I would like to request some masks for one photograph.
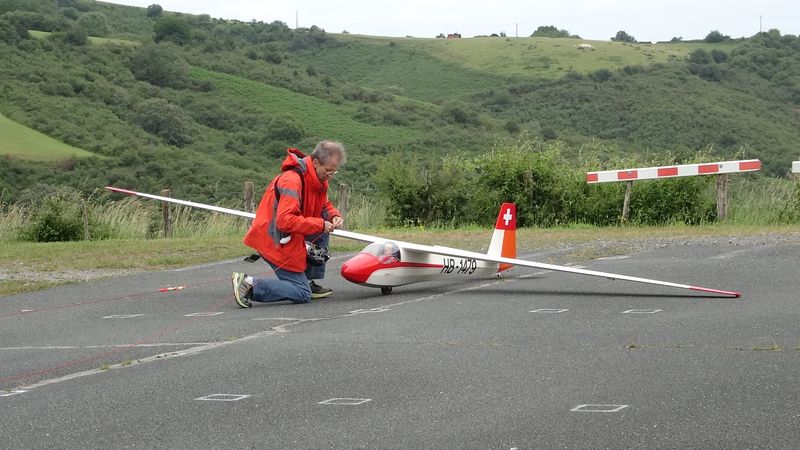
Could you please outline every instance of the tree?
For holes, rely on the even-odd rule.
[[[136,122],[146,131],[159,137],[169,144],[180,147],[192,142],[186,122],[186,118],[182,109],[164,99],[158,98],[153,98],[141,102],[137,107],[135,113]]]
[[[109,31],[109,26],[105,15],[100,12],[88,12],[79,17],[78,23],[86,32],[89,36],[96,36],[103,37],[108,35]]]
[[[724,35],[718,30],[713,30],[705,37],[705,41],[711,43],[716,43],[725,41],[730,40],[730,36]]]
[[[160,5],[156,4],[152,4],[148,6],[146,11],[147,17],[154,18],[159,18],[163,12],[163,8]]]
[[[556,27],[551,25],[549,26],[539,26],[536,31],[533,32],[532,37],[538,37],[561,38],[571,38],[580,39],[580,36],[576,35],[570,35],[569,31],[565,29],[559,29]]]
[[[188,43],[191,37],[191,29],[187,21],[180,17],[170,15],[162,17],[155,23],[154,28],[155,35],[153,40],[157,43],[166,40],[174,42],[182,45]]]
[[[12,23],[7,20],[0,18],[0,42],[5,42],[9,44],[15,44],[21,40],[27,39],[28,35],[27,29],[17,24]]]
[[[136,50],[133,55],[130,62],[130,68],[136,79],[148,82],[155,85],[164,87],[183,88],[188,82],[188,66],[172,48],[166,44],[158,45],[151,44]]]
[[[442,38],[440,39],[446,38],[445,34],[444,33],[440,33],[435,37],[438,38]]]
[[[708,52],[701,48],[700,49],[696,49],[690,53],[689,58],[689,62],[696,64],[707,64],[711,62],[711,58]]]
[[[630,43],[636,42],[636,40],[633,36],[622,30],[621,30],[617,32],[615,36],[610,39],[614,41]]]

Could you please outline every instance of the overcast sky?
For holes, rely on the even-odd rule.
[[[734,37],[750,36],[759,31],[759,16],[763,16],[763,29],[778,28],[783,33],[800,34],[800,0],[676,0],[664,1],[604,0],[519,1],[509,0],[406,0],[386,2],[375,0],[137,0],[111,0],[116,3],[140,6],[159,3],[165,10],[208,15],[217,18],[266,21],[280,20],[294,28],[296,10],[301,28],[316,25],[330,32],[348,31],[352,33],[388,36],[432,37],[439,33],[461,32],[464,37],[504,31],[510,36],[515,35],[515,24],[519,23],[519,36],[528,36],[540,25],[554,25],[586,38],[607,40],[619,30],[625,30],[641,41],[667,40],[675,36],[691,39],[703,38],[712,28]]]

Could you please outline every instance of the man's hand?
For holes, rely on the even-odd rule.
[[[331,233],[334,229],[334,225],[330,222],[328,221],[324,221],[323,231],[327,233]]]
[[[344,219],[340,216],[336,216],[332,218],[332,223],[334,228],[341,228],[344,222]]]

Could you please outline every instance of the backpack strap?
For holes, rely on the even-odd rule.
[[[290,169],[299,175],[301,183],[301,188],[299,194],[298,192],[299,198],[300,210],[302,215],[304,204],[304,190],[305,186],[304,175],[298,167]],[[275,197],[277,202],[279,203],[281,194],[278,188],[278,181],[283,174],[275,179],[273,188]]]

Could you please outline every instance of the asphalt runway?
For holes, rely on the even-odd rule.
[[[502,279],[474,280],[453,275],[452,280],[396,288],[392,296],[347,283],[337,274],[345,255],[331,262],[325,285],[334,288],[336,296],[304,305],[282,303],[239,309],[231,298],[228,276],[232,270],[263,271],[264,265],[230,262],[166,272],[139,274],[0,299],[0,448],[497,448],[797,448],[800,444],[800,290],[798,245],[713,246],[698,244],[669,247],[581,263],[591,269],[744,292],[741,299],[712,297],[681,290],[542,271],[513,269]],[[199,399],[217,394],[240,396],[212,400]],[[159,292],[169,286],[186,288]]]

